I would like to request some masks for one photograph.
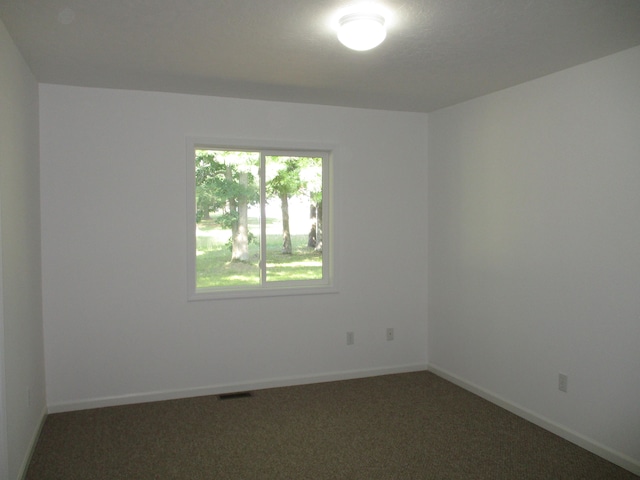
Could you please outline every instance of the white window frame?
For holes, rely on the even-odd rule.
[[[334,207],[335,195],[333,184],[335,147],[308,143],[274,142],[219,139],[204,137],[188,137],[186,143],[187,187],[187,297],[190,301],[279,296],[337,293],[335,240],[333,232],[334,222]],[[265,282],[264,268],[261,268],[261,276],[260,285],[250,286],[196,288],[196,241],[195,150],[237,150],[260,152],[262,156],[282,156],[323,157],[323,163],[323,232],[322,252],[323,278],[319,280],[278,282]],[[260,191],[261,217],[265,217],[266,192],[263,172],[261,172]],[[265,222],[261,224],[261,239],[265,239]],[[261,263],[264,262],[264,240],[261,244]]]

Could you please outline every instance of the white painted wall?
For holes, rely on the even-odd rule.
[[[52,411],[230,390],[242,386],[265,386],[426,368],[426,305],[426,228],[425,219],[426,115],[182,95],[40,85],[43,292],[48,402]],[[340,292],[336,294],[254,299],[186,302],[187,249],[185,140],[187,136],[317,143],[336,145],[336,230]],[[346,331],[355,331],[355,345],[346,346]],[[395,340],[385,341],[386,327],[395,328]]]
[[[636,48],[430,114],[428,186],[429,261],[428,364],[453,378],[552,426],[640,473],[640,47]],[[558,372],[568,374],[568,393],[558,392]]]
[[[40,259],[38,88],[35,80],[15,46],[4,25],[0,22],[0,254],[0,308],[0,478],[17,479],[24,469],[46,410],[43,347]]]

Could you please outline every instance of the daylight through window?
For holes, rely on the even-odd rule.
[[[234,294],[270,294],[315,293],[309,290],[330,287],[329,242],[328,180],[329,152],[303,151],[277,151],[257,149],[233,149],[194,145],[192,161],[193,189],[191,198],[194,215],[190,222],[194,236],[191,243],[192,267],[189,274],[192,279],[191,298],[212,298]]]

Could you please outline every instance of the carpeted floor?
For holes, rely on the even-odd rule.
[[[337,382],[254,391],[251,397],[224,399],[213,396],[55,414],[47,418],[26,476],[26,480],[211,479],[350,479],[412,479],[635,479],[640,478],[428,372],[417,372]]]

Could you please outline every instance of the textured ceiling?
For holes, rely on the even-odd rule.
[[[331,0],[0,0],[0,17],[39,82],[82,86],[160,91],[382,109],[427,112],[508,87],[640,44],[640,0],[380,0],[392,13],[386,42],[369,52],[352,52],[338,43],[331,22],[336,10],[351,3]]]

